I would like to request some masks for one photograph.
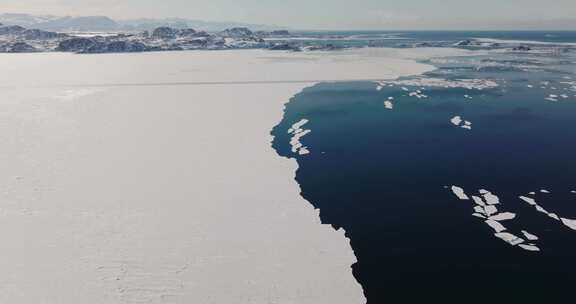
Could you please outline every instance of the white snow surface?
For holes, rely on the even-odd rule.
[[[320,222],[317,211],[300,196],[300,188],[294,179],[296,160],[279,157],[271,146],[270,130],[282,119],[284,103],[305,87],[321,81],[387,79],[431,71],[432,67],[407,59],[399,51],[363,49],[336,53],[326,52],[299,54],[259,50],[170,52],[132,54],[79,55],[58,53],[1,55],[0,130],[1,155],[0,190],[0,303],[293,303],[306,304],[329,303],[366,303],[361,287],[353,278],[350,266],[357,260],[344,233]],[[429,56],[423,48],[408,55],[415,58]]]

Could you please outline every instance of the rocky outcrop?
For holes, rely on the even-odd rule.
[[[248,38],[255,37],[254,33],[250,30],[248,28],[242,27],[235,27],[237,28],[233,28],[227,29],[219,33],[218,35],[223,37],[232,38]]]
[[[36,48],[24,42],[13,42],[15,43],[0,44],[0,52],[7,53],[23,53],[36,52],[37,50]]]
[[[17,25],[13,25],[11,26],[0,26],[0,35],[9,35],[14,36],[19,35],[25,31],[27,30],[23,27]]]
[[[145,32],[138,34],[120,34],[109,36],[80,37],[34,29],[29,29],[19,26],[0,26],[0,52],[18,52],[51,51],[82,53],[119,53],[157,51],[187,50],[254,49],[259,48],[263,49],[297,51],[322,50],[333,50],[339,48],[333,45],[306,45],[295,42],[267,42],[263,39],[264,35],[285,36],[291,34],[287,31],[260,32],[256,33],[245,27],[236,27],[214,34],[201,31],[199,32],[191,28],[175,28],[163,26],[155,29],[151,33]]]
[[[141,42],[133,41],[111,41],[99,42],[84,50],[79,53],[122,53],[139,52],[143,52],[151,49]]]
[[[97,41],[92,38],[76,37],[61,41],[56,49],[57,51],[64,52],[81,52],[90,48],[97,44]]]
[[[10,36],[28,40],[47,40],[61,38],[68,36],[60,33],[46,31],[35,29],[27,29],[23,27],[17,25],[7,26],[2,26],[0,23],[0,36]]]
[[[529,51],[532,49],[528,46],[521,45],[516,47],[515,47],[511,50],[516,51]]]
[[[155,39],[172,39],[176,38],[178,34],[178,30],[168,27],[157,27],[152,33],[151,37]]]

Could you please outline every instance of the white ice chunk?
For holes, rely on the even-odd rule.
[[[513,219],[517,216],[513,213],[507,212],[503,212],[490,217],[489,218],[489,219],[497,221],[504,221]]]
[[[562,223],[566,226],[574,230],[576,230],[576,220],[564,218],[561,218]]]
[[[558,215],[554,213],[548,213],[548,216],[556,220],[560,221],[560,219]]]
[[[474,210],[477,214],[478,213],[485,215],[486,213],[483,207],[479,206],[474,206]]]
[[[309,122],[309,120],[307,119],[302,119],[296,123],[292,126],[294,130],[299,129]]]
[[[472,196],[473,201],[478,205],[482,206],[486,206],[486,205],[482,199],[480,197],[476,196]]]
[[[387,100],[385,102],[384,100],[384,105],[386,109],[388,109],[392,110],[393,108],[393,103],[391,101]]]
[[[306,119],[301,119],[301,120],[293,124],[291,128],[287,130],[289,134],[294,134],[290,140],[290,144],[292,147],[292,152],[301,155],[305,155],[311,153],[307,147],[303,147],[303,145],[300,141],[300,139],[311,132],[311,130],[305,130],[301,128],[310,121]]]
[[[451,189],[454,194],[461,200],[469,200],[469,197],[465,194],[464,189],[461,188],[457,186],[452,186]]]
[[[519,244],[519,248],[520,247],[528,251],[532,251],[537,252],[541,250],[537,247],[537,246],[529,244]]]
[[[486,202],[490,205],[493,205],[500,204],[499,198],[495,195],[488,191],[484,190],[485,191],[484,193],[480,192],[484,198]]]
[[[476,217],[483,218],[481,219],[485,219],[487,218],[483,215],[478,213],[475,213],[471,214]]]
[[[531,205],[536,206],[537,204],[535,200],[531,198],[523,196],[520,196],[519,198],[524,201]]]
[[[489,216],[491,216],[499,211],[497,209],[494,205],[489,205],[485,207],[484,208],[484,209],[486,213]]]
[[[499,232],[501,233],[496,233],[495,236],[505,241],[511,245],[514,246],[523,243],[524,241],[523,239],[516,236],[510,233],[506,232]]]
[[[462,119],[461,116],[455,116],[449,121],[453,124],[457,126],[458,126],[462,123]]]
[[[523,235],[529,240],[532,241],[538,240],[540,238],[538,237],[537,236],[530,233],[524,230],[522,230]]]
[[[485,221],[485,223],[495,230],[496,233],[499,233],[506,230],[506,229],[503,225],[496,221],[489,219]]]
[[[542,193],[549,193],[551,192],[545,189],[543,189],[539,191]]]
[[[544,209],[544,208],[539,205],[536,205],[535,207],[537,211],[542,212],[540,213],[544,213],[548,215],[550,213]]]

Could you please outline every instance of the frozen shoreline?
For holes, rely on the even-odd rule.
[[[317,212],[301,197],[294,176],[297,166],[295,160],[278,157],[270,144],[270,130],[282,118],[283,106],[293,96],[312,83],[283,83],[302,79],[333,80],[391,79],[430,71],[433,67],[410,60],[446,53],[450,50],[412,50],[407,54],[394,50],[359,49],[345,52],[303,54],[268,52],[263,50],[90,55],[54,54],[0,55],[0,63],[5,69],[0,78],[5,89],[0,91],[1,141],[4,148],[0,178],[0,249],[3,253],[0,270],[3,274],[0,302],[13,303],[131,303],[141,301],[152,303],[365,303],[364,296],[350,269],[356,258],[342,230],[336,232],[328,225],[321,224]],[[181,82],[215,82],[191,86]],[[135,84],[121,87],[106,84]],[[165,85],[175,82],[183,85]]]

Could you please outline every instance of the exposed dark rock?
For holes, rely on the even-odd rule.
[[[173,39],[177,37],[179,30],[168,27],[157,27],[153,32],[151,36],[152,38],[159,39]]]
[[[0,35],[19,35],[25,31],[27,30],[23,27],[17,25],[13,25],[11,26],[0,26]]]
[[[193,29],[189,28],[184,28],[186,29],[182,29],[178,30],[178,31],[177,35],[183,37],[191,37],[195,36],[197,32]]]
[[[282,50],[295,51],[299,51],[302,49],[297,44],[291,43],[276,43],[267,48],[270,50]]]
[[[99,42],[80,52],[85,53],[117,53],[138,52],[142,52],[150,50],[146,45],[140,42],[125,41],[122,40],[118,41],[111,41]]]
[[[219,35],[223,37],[236,38],[245,38],[254,37],[254,33],[250,30],[248,28],[242,27],[237,27],[235,28],[227,29],[219,33]]]
[[[0,45],[0,52],[9,53],[24,53],[35,52],[38,50],[37,49],[30,45],[24,42],[13,42],[15,43],[10,43],[2,45]]]
[[[516,47],[515,48],[514,46],[513,51],[530,51],[531,49],[530,47],[522,45]]]
[[[292,34],[289,31],[285,30],[278,30],[270,32],[270,35],[275,36],[289,36]]]
[[[21,37],[28,40],[47,40],[61,38],[67,37],[67,35],[65,34],[34,29],[28,29],[26,30],[20,34]]]
[[[475,43],[471,40],[462,40],[464,41],[460,41],[454,44],[454,46],[470,46],[474,44]]]
[[[61,41],[56,49],[57,51],[66,52],[82,52],[96,45],[97,43],[96,39],[92,38],[76,37]]]

